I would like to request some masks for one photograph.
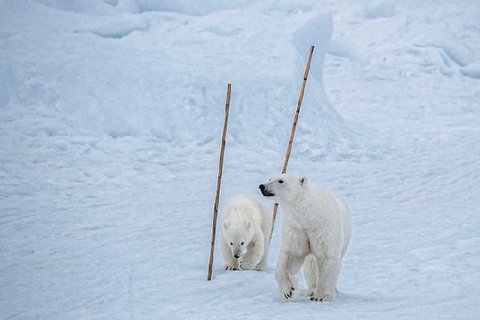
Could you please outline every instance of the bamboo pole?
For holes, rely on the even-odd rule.
[[[284,161],[282,170],[282,174],[286,173],[287,168],[290,156],[292,150],[292,146],[295,135],[297,124],[302,103],[309,73],[312,58],[314,50],[314,46],[311,46],[309,56],[305,70],[302,84],[299,97],[298,99],[296,111],[294,117],[293,123],[286,153]],[[270,244],[273,233],[274,226],[278,210],[278,203],[275,203],[274,207],[273,216],[272,226],[269,241]]]
[[[214,252],[216,232],[216,228],[218,213],[220,191],[221,189],[221,182],[223,170],[224,155],[226,143],[227,128],[228,124],[230,102],[231,92],[231,85],[232,84],[228,83],[227,88],[226,102],[225,109],[225,114],[221,146],[219,162],[217,181],[217,186],[215,198],[214,210],[212,226],[212,235],[211,242],[209,263],[208,270],[208,275],[207,280],[210,281],[212,277],[213,266]]]

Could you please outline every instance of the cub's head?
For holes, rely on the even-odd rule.
[[[253,237],[253,227],[251,221],[245,221],[238,224],[233,224],[230,222],[224,222],[223,227],[223,233],[225,240],[229,246],[233,256],[237,259],[241,257],[247,252],[247,248]]]
[[[299,193],[303,193],[305,189],[307,181],[306,177],[289,174],[283,174],[276,177],[271,178],[267,183],[261,184],[260,183],[259,188],[263,195],[267,197],[272,197],[277,202],[282,200],[286,201],[290,201],[296,198]]]

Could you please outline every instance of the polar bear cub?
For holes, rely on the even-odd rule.
[[[346,251],[351,235],[351,225],[349,211],[346,203],[338,196],[328,191],[320,189],[308,183],[305,177],[284,174],[271,179],[266,183],[258,186],[264,196],[273,198],[280,206],[284,213],[282,228],[282,247],[280,256],[277,262],[275,277],[282,295],[288,300],[293,296],[293,292],[297,287],[296,275],[303,264],[305,277],[308,287],[306,292],[312,301],[330,301],[335,299],[337,278],[340,270],[342,259]]]
[[[256,197],[248,195],[237,195],[228,202],[223,211],[221,226],[221,249],[225,264],[226,270],[249,270],[253,269],[258,270],[263,270],[267,265],[269,239],[272,223],[272,218],[267,209]]]

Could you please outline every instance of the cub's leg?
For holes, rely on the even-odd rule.
[[[238,264],[238,260],[234,258],[230,248],[225,240],[222,237],[221,246],[222,255],[224,259],[225,270],[238,270],[239,268]]]
[[[251,270],[257,267],[261,260],[264,254],[264,240],[262,235],[256,238],[248,245],[247,252],[244,256],[240,259],[239,264],[240,269],[245,270]]]

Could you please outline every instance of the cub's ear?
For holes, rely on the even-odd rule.
[[[227,222],[224,222],[224,228],[226,231],[229,227],[230,229],[231,223]]]
[[[250,229],[251,225],[251,221],[245,221],[244,224],[245,229],[248,230]]]
[[[304,184],[307,180],[308,179],[304,176],[302,176],[301,178],[300,176],[299,183],[300,181],[300,185],[304,185]]]

